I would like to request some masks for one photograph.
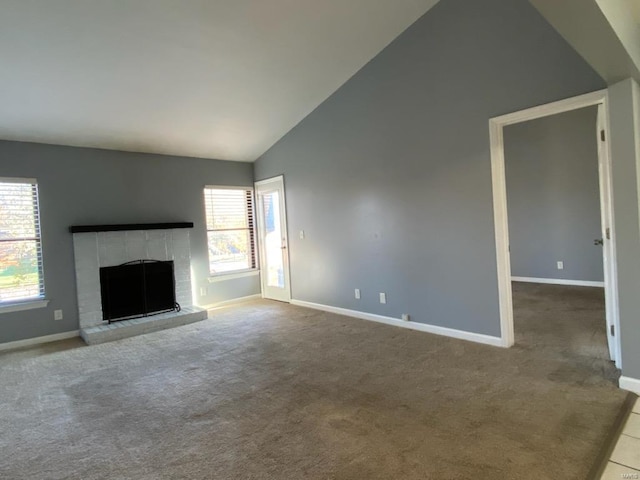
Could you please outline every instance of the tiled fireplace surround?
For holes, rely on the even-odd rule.
[[[190,265],[190,245],[189,230],[185,228],[137,230],[73,233],[73,237],[80,331],[82,337],[88,344],[99,343],[201,320],[206,318],[206,311],[193,306]],[[176,300],[181,306],[181,312],[173,312],[109,324],[103,320],[101,304],[100,279],[99,272],[100,267],[119,265],[123,263],[142,259],[163,260],[173,260],[176,291]]]

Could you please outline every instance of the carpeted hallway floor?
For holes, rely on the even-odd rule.
[[[258,301],[212,312],[211,319],[196,324],[87,348],[75,340],[0,355],[0,479],[429,479],[585,479],[627,394],[614,386],[616,372],[605,356],[600,290],[524,285],[515,285],[517,347],[505,350],[272,302]]]

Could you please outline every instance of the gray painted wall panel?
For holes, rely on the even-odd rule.
[[[444,0],[422,17],[255,163],[257,180],[284,173],[287,195],[293,298],[395,317],[408,312],[414,321],[496,336],[500,335],[489,147],[488,118],[602,88],[605,83],[569,46],[526,0]],[[388,303],[382,306],[377,300],[378,292],[386,292]],[[362,289],[362,300],[352,298],[355,287]],[[305,230],[306,238],[299,241],[298,230]]]
[[[593,240],[601,237],[598,159],[596,128],[597,106],[582,109],[509,126],[504,129],[505,158],[512,276],[591,281],[604,281],[602,247],[594,245]],[[556,261],[564,261],[564,270],[557,270]]]
[[[232,281],[236,288],[231,290],[220,283],[208,284],[208,267],[204,213],[203,187],[209,184],[252,186],[253,168],[251,164],[81,148],[14,142],[0,141],[0,177],[36,177],[39,185],[46,294],[50,301],[48,308],[0,314],[0,343],[74,330],[78,328],[72,236],[68,231],[69,225],[92,224],[194,221],[196,227],[191,230],[192,267],[195,280],[194,291],[199,292],[199,286],[208,286],[209,296],[198,298],[202,305],[229,299],[237,291],[239,296],[259,293],[259,283],[256,276]],[[53,321],[53,309],[61,309],[65,312],[63,321]]]
[[[627,80],[614,85],[609,88],[612,161],[612,177],[614,190],[615,238],[617,250],[617,262],[619,305],[622,349],[622,363],[623,375],[640,379],[640,314],[640,213],[638,183],[640,172],[640,148],[635,139],[635,132],[640,126],[634,123],[633,80]],[[640,108],[639,102],[635,101],[635,108]]]

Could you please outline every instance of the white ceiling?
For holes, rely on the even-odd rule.
[[[636,23],[640,26],[640,0],[626,0],[628,7],[632,12],[632,14],[634,17]]]
[[[528,0],[567,41],[600,75],[610,85],[628,78],[634,78],[640,82],[640,27],[633,16],[640,14],[640,0]]]
[[[0,0],[0,139],[4,139],[244,161],[256,159],[439,0],[11,0]]]

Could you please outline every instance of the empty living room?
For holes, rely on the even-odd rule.
[[[640,478],[640,0],[0,0],[0,478],[8,480],[91,479],[279,479],[584,480]]]

